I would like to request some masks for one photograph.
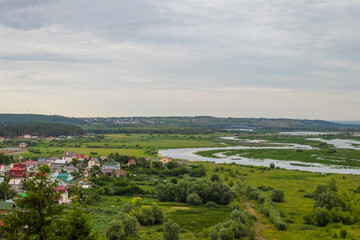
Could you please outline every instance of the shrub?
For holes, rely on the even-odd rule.
[[[347,234],[347,231],[345,229],[341,229],[343,230],[340,230],[340,235],[342,238],[346,238]]]
[[[284,200],[284,192],[281,190],[273,190],[271,200],[275,202],[283,202]]]
[[[212,201],[210,201],[206,203],[206,207],[209,208],[216,208],[217,206],[218,205],[214,202]]]

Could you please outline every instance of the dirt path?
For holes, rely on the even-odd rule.
[[[259,240],[266,240],[266,238],[265,238],[260,234],[262,227],[262,226],[259,220],[255,222],[255,227],[256,239]],[[259,219],[259,216],[258,215],[254,210],[251,205],[251,203],[247,202],[245,202],[246,207],[250,213],[254,215]]]

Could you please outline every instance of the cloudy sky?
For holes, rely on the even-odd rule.
[[[0,0],[0,113],[27,113],[56,114],[68,116],[182,116],[207,115],[230,117],[276,117],[339,120],[360,120],[360,0],[337,1],[331,0],[185,0],[103,0]]]

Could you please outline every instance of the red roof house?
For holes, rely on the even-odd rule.
[[[13,167],[13,168],[9,170],[8,176],[13,177],[25,177],[26,175],[26,170],[25,168]]]

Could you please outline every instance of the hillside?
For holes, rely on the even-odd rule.
[[[18,124],[16,123],[25,122],[49,122],[56,123],[77,124],[81,124],[85,122],[82,119],[78,118],[70,118],[62,116],[56,115],[50,115],[30,114],[0,114],[0,124],[9,125]]]

